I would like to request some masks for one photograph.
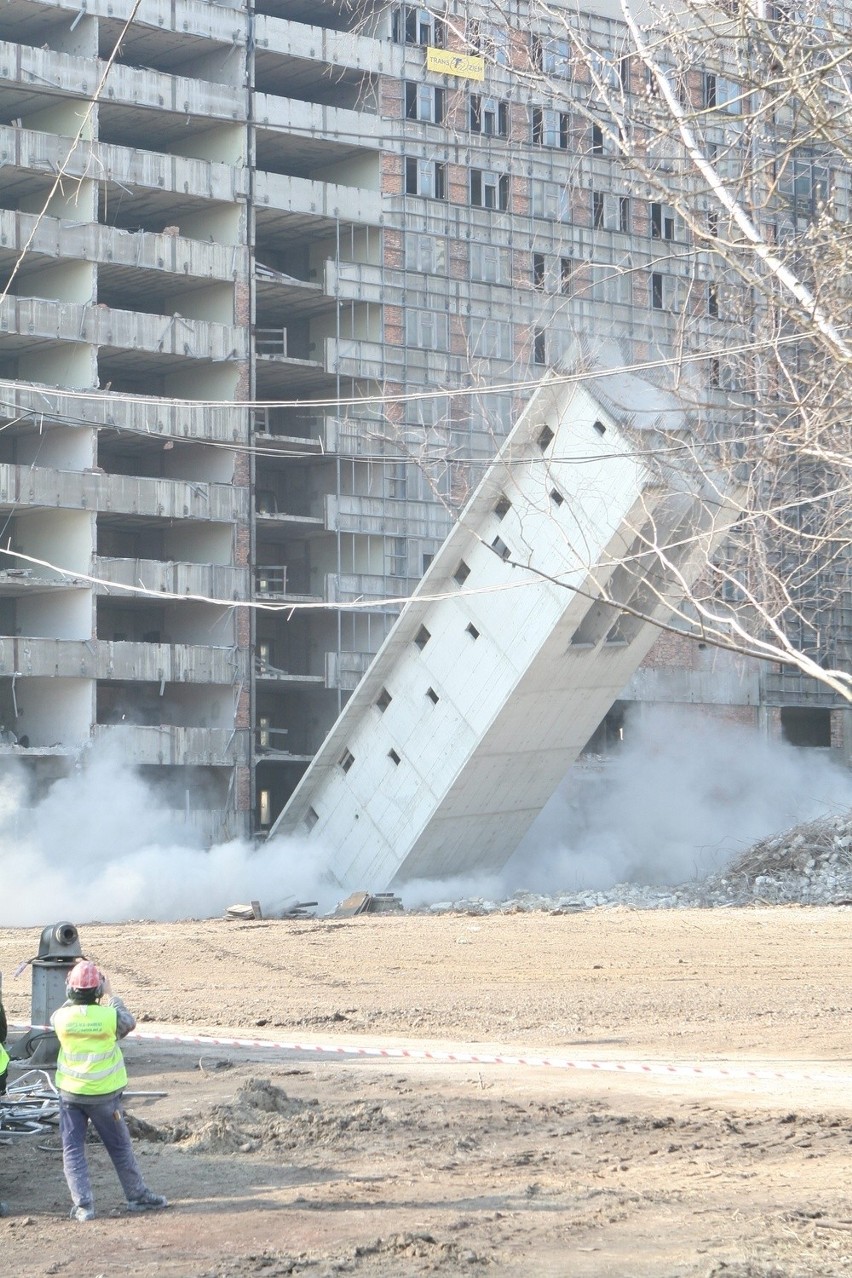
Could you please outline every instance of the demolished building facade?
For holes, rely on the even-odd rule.
[[[537,381],[580,333],[618,336],[627,362],[651,360],[674,349],[685,234],[672,209],[633,193],[605,142],[570,107],[587,89],[558,37],[521,16],[504,28],[463,3],[445,9],[288,0],[229,3],[7,0],[0,7],[0,530],[9,555],[0,574],[0,717],[15,741],[2,746],[45,782],[67,769],[85,748],[102,741],[145,772],[167,802],[208,841],[270,829],[396,620],[399,600],[411,594]],[[755,723],[808,700],[773,673],[664,636],[621,694],[621,702],[670,701],[718,709]],[[623,29],[605,4],[585,6],[580,20],[641,110],[644,69],[615,57]],[[695,343],[726,340],[725,318],[708,312],[694,326]],[[516,73],[533,59],[559,87],[558,102]],[[822,704],[830,742],[839,741],[832,704]],[[435,52],[455,49],[461,60],[450,65]]]

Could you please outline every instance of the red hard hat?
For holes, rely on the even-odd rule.
[[[95,963],[87,960],[79,960],[67,977],[66,985],[68,989],[83,990],[97,989],[103,982],[103,976]]]

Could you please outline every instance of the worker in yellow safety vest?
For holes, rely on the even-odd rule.
[[[119,1042],[137,1023],[120,998],[112,995],[106,977],[92,961],[80,959],[66,979],[67,1000],[50,1018],[60,1043],[55,1081],[60,1100],[60,1129],[65,1177],[72,1197],[71,1218],[82,1223],[95,1217],[90,1175],[85,1150],[88,1122],[92,1123],[112,1161],[125,1194],[129,1211],[145,1211],[167,1207],[167,1199],[148,1190],[135,1157],[121,1102],[128,1079]],[[108,1000],[102,1005],[100,1001],[105,994]]]
[[[7,1086],[8,1068],[10,1059],[4,1045],[8,1030],[6,1016],[2,1001],[0,1001],[0,1095],[5,1094]],[[7,1212],[6,1204],[0,1201],[0,1216],[5,1216]]]

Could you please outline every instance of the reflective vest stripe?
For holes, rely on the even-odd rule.
[[[8,1067],[10,1058],[4,1047],[0,1044],[0,1075],[6,1072]]]
[[[51,1018],[60,1043],[56,1074],[56,1085],[58,1089],[81,1095],[109,1094],[126,1086],[127,1078],[122,1054],[117,1041],[117,1014],[114,1008],[90,1004],[65,1006],[57,1010]]]

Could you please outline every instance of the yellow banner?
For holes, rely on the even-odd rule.
[[[447,74],[479,81],[484,81],[484,58],[480,56],[465,55],[442,49],[427,46],[427,70],[441,74]]]

